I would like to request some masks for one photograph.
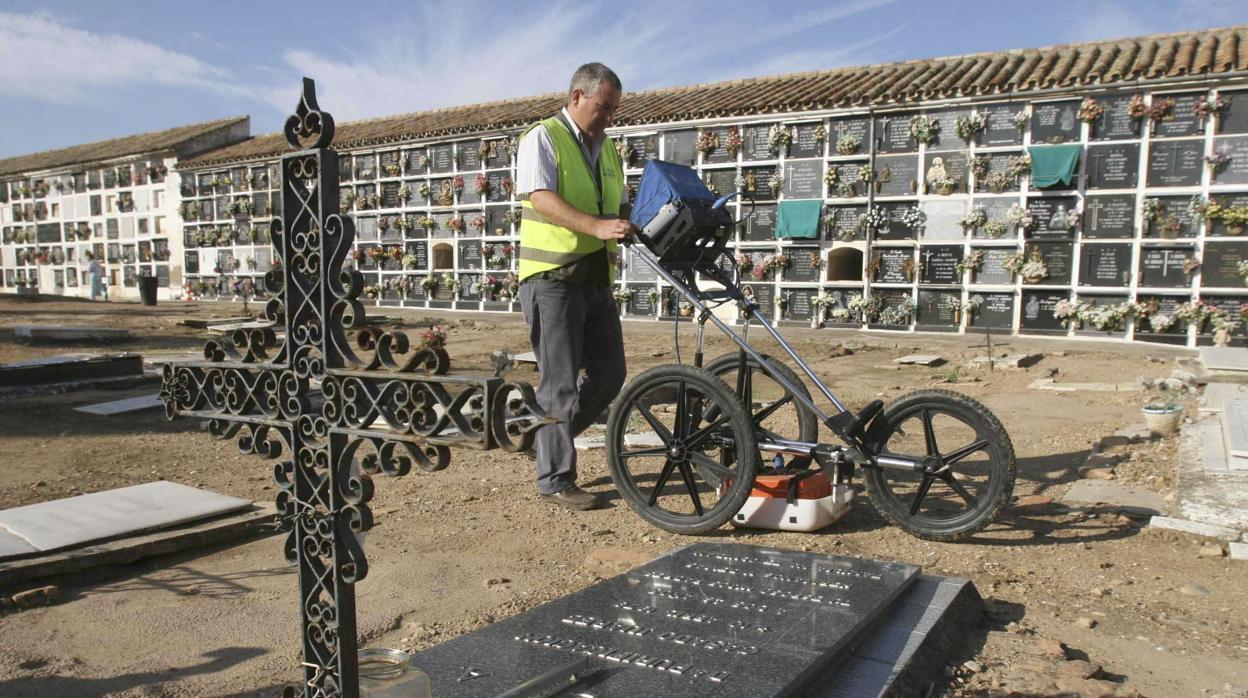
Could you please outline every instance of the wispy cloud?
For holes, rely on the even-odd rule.
[[[891,4],[896,0],[848,0],[794,16],[776,12],[763,21],[729,12],[707,13],[705,7],[655,0],[604,7],[578,2],[515,9],[479,0],[453,3],[443,0],[414,6],[415,16],[389,21],[381,33],[380,27],[362,27],[357,45],[287,51],[282,57],[290,73],[264,94],[267,102],[277,109],[289,110],[297,98],[297,74],[316,78],[319,98],[342,119],[353,119],[563,91],[574,67],[591,59],[607,63],[621,75],[627,90],[687,84],[692,80],[728,78],[831,67],[862,59],[864,50],[895,34],[900,28],[873,35],[845,47],[787,52],[775,48],[803,31],[810,37],[838,21]],[[706,40],[714,36],[736,36],[731,43]],[[824,46],[828,41],[808,40],[803,45]],[[385,35],[384,41],[363,39]]]
[[[155,43],[122,35],[95,33],[74,27],[44,13],[22,14],[0,12],[0,95],[68,105],[99,91],[130,85],[181,87],[211,91],[218,94],[244,94],[246,90],[235,85],[229,71],[206,63],[190,55],[167,49]]]

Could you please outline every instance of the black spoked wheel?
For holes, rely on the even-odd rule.
[[[882,423],[872,428],[871,444],[878,454],[915,458],[931,457],[936,467],[931,474],[884,468],[867,469],[863,476],[871,502],[883,516],[921,539],[950,542],[971,535],[991,523],[1009,500],[1017,472],[1012,443],[1000,422],[985,406],[966,396],[946,390],[921,390],[901,397],[881,414]]]
[[[753,427],[735,394],[720,380],[704,370],[682,365],[668,365],[648,369],[627,385],[612,406],[607,428],[607,459],[613,481],[622,497],[640,516],[665,531],[682,534],[700,534],[723,525],[742,507],[751,490],[758,467],[758,452],[753,446]],[[736,451],[734,444],[751,443],[751,447]]]
[[[799,402],[754,359],[746,356],[748,371],[745,377],[750,397],[749,411],[751,420],[758,435],[795,441],[816,442],[820,424],[816,415]],[[734,391],[738,389],[741,360],[739,351],[717,357],[705,365],[706,370],[724,381]],[[796,373],[785,364],[769,356],[763,355],[777,374],[799,388],[803,396],[809,399],[811,394]],[[803,468],[808,466],[811,458],[803,456],[794,456],[786,464],[791,467]],[[760,458],[764,463],[769,456],[760,452]]]

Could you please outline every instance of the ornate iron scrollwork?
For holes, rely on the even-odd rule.
[[[210,434],[219,439],[236,438],[241,452],[276,460],[277,508],[287,536],[284,553],[299,568],[303,638],[304,696],[354,698],[358,693],[354,584],[367,576],[368,564],[357,535],[372,528],[372,475],[402,476],[414,466],[429,472],[447,467],[451,448],[520,450],[529,447],[536,429],[552,420],[539,411],[531,385],[504,381],[496,375],[451,375],[449,356],[440,348],[415,347],[403,333],[364,326],[361,273],[344,267],[355,238],[353,221],[339,212],[337,152],[329,148],[335,130],[332,116],[317,106],[313,81],[307,78],[297,110],[285,123],[286,139],[296,151],[282,158],[283,217],[273,219],[272,238],[276,263],[264,280],[272,296],[263,312],[269,326],[237,331],[226,340],[211,340],[205,344],[204,360],[164,365],[161,394],[167,417],[192,416],[208,419]],[[319,380],[319,394],[310,388]]]

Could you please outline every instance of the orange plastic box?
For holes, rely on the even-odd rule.
[[[784,472],[777,474],[761,474],[757,476],[750,496],[731,521],[734,526],[796,531],[810,531],[817,530],[833,523],[848,511],[853,495],[852,487],[847,484],[833,486],[822,471],[807,473]]]

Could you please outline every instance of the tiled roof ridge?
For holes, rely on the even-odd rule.
[[[154,137],[180,130],[190,130],[231,125],[249,119],[249,115],[240,115],[170,127],[81,143],[22,154],[0,159],[0,172],[6,171],[5,164],[13,161],[31,158],[43,158],[58,153],[71,150],[100,147],[115,142]]]
[[[1248,70],[1248,23],[1232,26],[1000,50],[744,78],[628,92],[617,126],[723,117],[728,112],[742,117],[895,102],[904,103],[955,96],[982,96],[1187,77]],[[537,107],[565,99],[562,91],[339,123],[335,147],[348,148],[379,146],[406,140],[475,134],[512,127],[541,118]],[[269,133],[186,160],[189,167],[212,166],[270,156],[284,151],[280,133]],[[757,85],[761,94],[744,94]]]

